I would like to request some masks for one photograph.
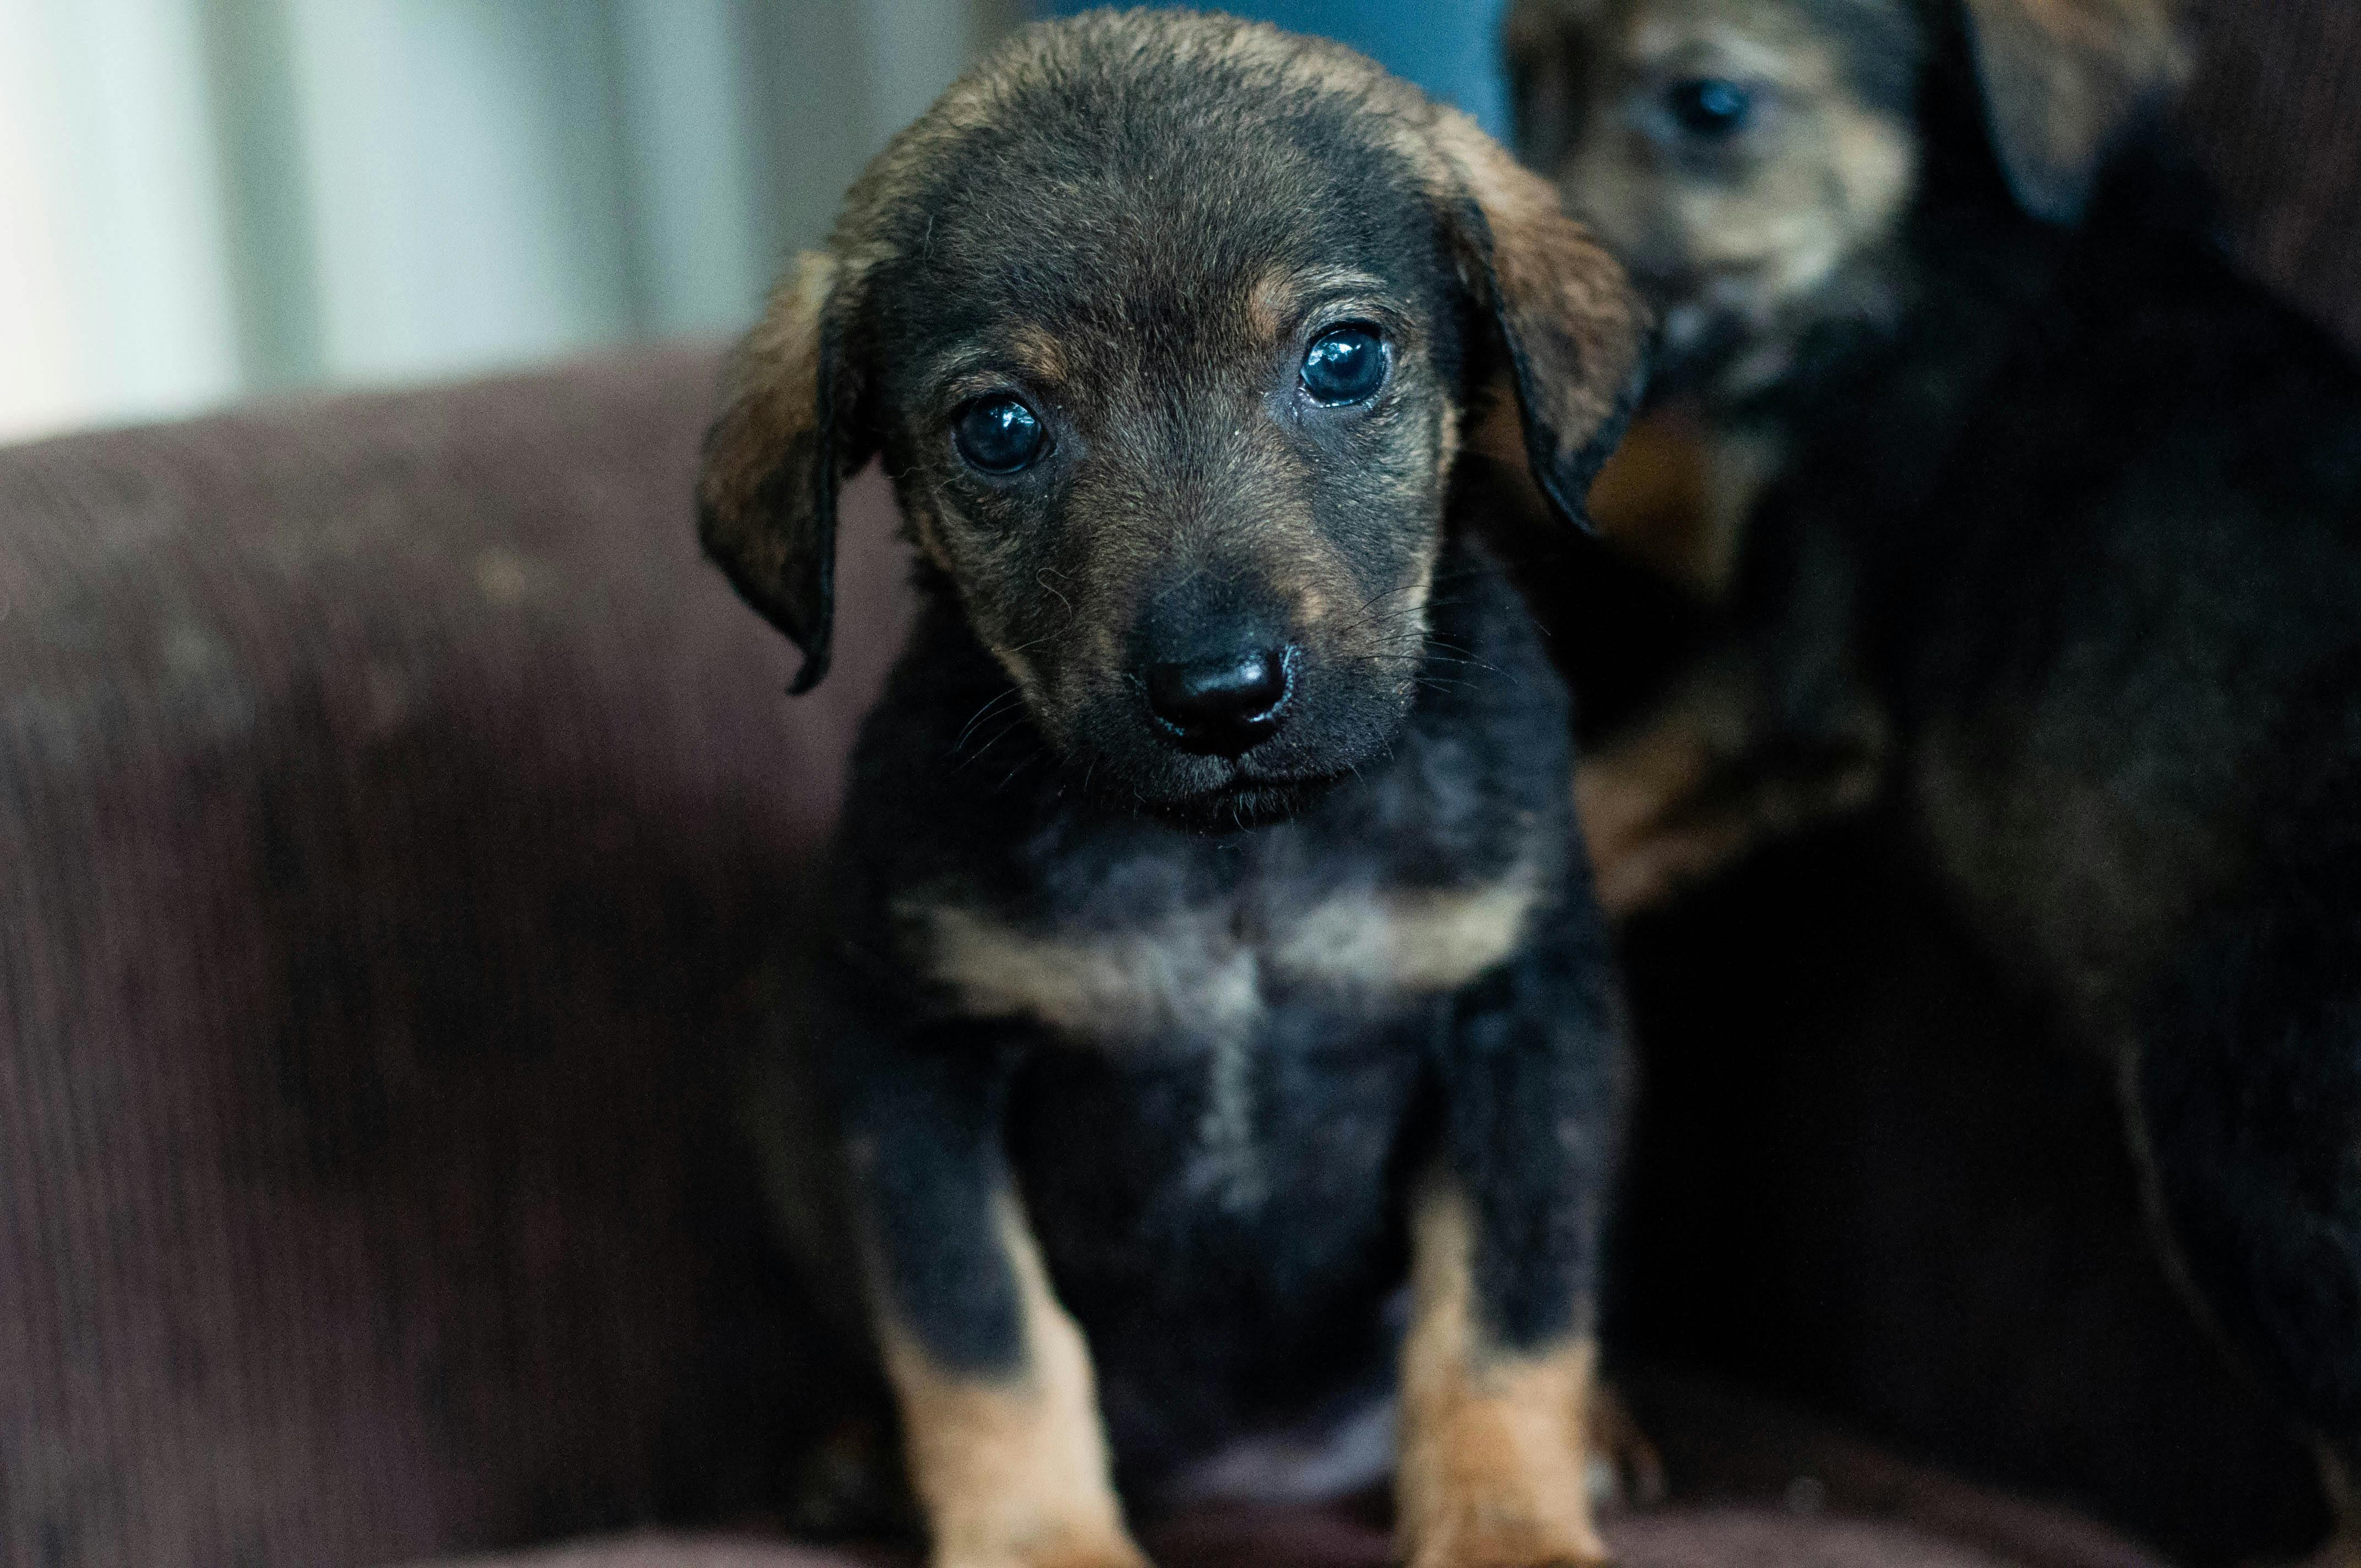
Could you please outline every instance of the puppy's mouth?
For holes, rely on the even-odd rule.
[[[1263,776],[1239,765],[1226,784],[1202,792],[1162,798],[1137,797],[1145,812],[1193,830],[1207,832],[1242,831],[1289,820],[1310,809],[1351,774],[1347,769],[1329,773]]]
[[[1643,291],[1657,307],[1661,323],[1651,394],[1660,396],[1717,391],[1738,362],[1771,333],[1771,313],[1760,291],[1758,280],[1749,271],[1678,269],[1643,269],[1639,276]]]
[[[1898,325],[1901,294],[1873,261],[1844,266],[1806,289],[1780,288],[1763,266],[1640,272],[1642,290],[1656,306],[1662,325],[1649,390],[1652,401],[1693,395],[1727,406],[1741,403],[1845,363],[1864,348],[1887,339]]]
[[[1355,773],[1356,766],[1367,760],[1356,747],[1341,755],[1275,743],[1234,759],[1180,754],[1161,746],[1119,757],[1104,753],[1080,768],[1088,791],[1108,807],[1146,817],[1195,832],[1220,834],[1249,830],[1290,820],[1313,808]]]

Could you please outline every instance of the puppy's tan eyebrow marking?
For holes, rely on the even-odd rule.
[[[1392,319],[1400,315],[1399,309],[1384,303],[1392,291],[1387,280],[1359,269],[1341,267],[1275,268],[1257,278],[1246,295],[1247,321],[1258,338],[1268,341],[1286,336],[1315,306],[1342,300],[1368,303],[1370,313]]]
[[[1007,339],[1007,354],[1036,384],[1055,387],[1071,382],[1074,369],[1065,345],[1056,334],[1034,323],[1023,323],[1013,329]]]
[[[1724,21],[1710,24],[1651,22],[1642,27],[1632,38],[1628,55],[1630,64],[1644,74],[1677,70],[1718,72],[1776,83],[1792,91],[1827,91],[1836,84],[1835,66],[1824,46],[1809,33],[1766,15],[1752,18],[1751,27]]]
[[[1075,372],[1071,356],[1056,335],[1036,325],[1024,324],[994,342],[963,345],[936,358],[925,378],[939,389],[943,402],[954,403],[1007,388],[1040,393],[1070,385]]]

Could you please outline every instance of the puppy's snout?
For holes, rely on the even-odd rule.
[[[1251,637],[1197,652],[1192,656],[1149,663],[1142,674],[1151,711],[1183,750],[1235,758],[1279,731],[1292,695],[1297,649]]]

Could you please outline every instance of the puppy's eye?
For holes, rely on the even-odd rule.
[[[1376,394],[1387,378],[1388,357],[1385,345],[1374,328],[1358,324],[1347,324],[1326,331],[1311,345],[1301,366],[1301,379],[1305,391],[1319,404],[1340,406],[1366,401]]]
[[[1722,78],[1694,78],[1675,82],[1664,90],[1664,104],[1675,124],[1690,136],[1708,140],[1730,137],[1745,129],[1755,115],[1754,93],[1743,84]]]
[[[1004,394],[986,397],[968,405],[960,414],[954,428],[954,442],[965,461],[980,471],[995,476],[1010,475],[1027,467],[1040,455],[1045,444],[1042,423],[1031,409],[1017,398]]]

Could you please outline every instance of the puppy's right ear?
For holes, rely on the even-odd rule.
[[[2185,0],[1964,0],[1965,20],[1994,147],[2014,195],[2029,213],[2053,222],[2070,222],[2081,216],[2105,159],[2124,133],[2185,81],[2192,65],[2181,26]]]
[[[784,632],[805,655],[789,692],[807,692],[826,674],[830,655],[838,479],[868,456],[867,444],[851,432],[859,389],[846,365],[841,343],[846,310],[843,265],[829,253],[807,253],[774,292],[763,319],[736,349],[729,367],[723,411],[706,435],[697,494],[703,547],[746,600]]]
[[[1514,0],[1502,28],[1515,148],[1529,166],[1547,171],[1566,154],[1579,130],[1582,111],[1581,64],[1594,47],[1586,38],[1600,18],[1601,0]]]

